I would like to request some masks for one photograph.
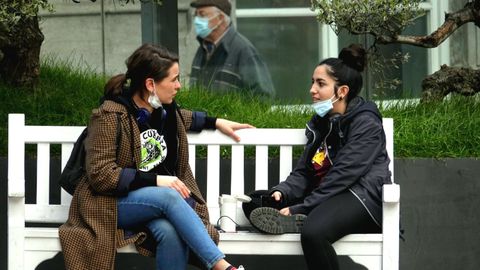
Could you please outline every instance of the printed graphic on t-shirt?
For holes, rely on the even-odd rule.
[[[140,134],[141,146],[141,162],[139,168],[142,171],[149,171],[159,164],[163,162],[167,155],[167,146],[163,135],[160,135],[156,129],[148,129]]]
[[[314,175],[317,182],[316,185],[318,186],[323,178],[327,173],[331,166],[330,160],[327,156],[328,154],[325,147],[321,146],[317,151],[312,159],[312,164],[315,171]]]

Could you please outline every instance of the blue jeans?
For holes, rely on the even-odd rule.
[[[155,239],[157,244],[156,251],[156,260],[157,270],[167,269],[174,270],[185,270],[187,263],[189,250],[193,251],[209,269],[217,262],[225,256],[218,248],[210,237],[204,225],[196,213],[179,194],[176,190],[166,187],[146,187],[132,191],[125,197],[118,198],[117,202],[118,210],[118,228],[125,229],[132,229],[144,225],[148,227]]]

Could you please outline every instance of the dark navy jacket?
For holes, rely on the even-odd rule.
[[[226,33],[219,42],[213,53],[209,59],[207,59],[207,54],[203,46],[199,47],[193,60],[190,81],[190,86],[200,86],[216,92],[237,91],[249,90],[256,94],[273,97],[275,92],[268,68],[260,56],[258,52],[248,39],[236,31],[234,27],[230,26]],[[198,38],[201,45],[205,40]]]
[[[376,223],[380,226],[382,221],[382,186],[386,183],[391,183],[391,173],[388,168],[390,162],[386,149],[386,141],[380,113],[373,102],[366,102],[362,97],[356,97],[349,103],[345,114],[322,117],[315,115],[307,125],[306,134],[308,141],[304,151],[297,165],[285,181],[274,187],[271,191],[277,190],[281,192],[286,203],[301,202],[289,207],[292,214],[307,214],[314,208],[329,198],[347,190],[351,192],[364,206]],[[318,186],[314,186],[317,182],[313,179],[314,171],[311,161],[317,149],[321,146],[325,142],[332,165],[328,172]]]

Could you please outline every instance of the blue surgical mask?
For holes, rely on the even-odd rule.
[[[156,90],[155,83],[153,80],[153,83],[154,91],[150,93],[149,97],[148,98],[148,102],[154,109],[158,109],[158,108],[162,107],[162,104],[159,98],[156,93]]]
[[[218,16],[217,14],[216,16],[215,16],[211,18],[207,18],[196,16],[195,15],[194,22],[195,29],[197,36],[199,36],[201,38],[206,38],[214,29],[218,27],[218,25],[212,28],[209,27],[209,20],[214,18]]]
[[[312,106],[316,113],[321,117],[323,117],[329,112],[333,109],[333,103],[334,103],[339,100],[337,99],[336,98],[333,102],[332,100],[335,96],[335,95],[330,98],[326,100],[323,100],[313,103]]]

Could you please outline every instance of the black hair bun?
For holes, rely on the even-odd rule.
[[[359,44],[351,44],[351,45],[347,47],[342,49],[339,55],[339,59],[343,61],[343,63],[352,68],[360,72],[364,70],[366,63],[366,50]]]

